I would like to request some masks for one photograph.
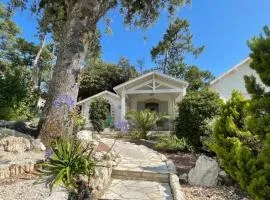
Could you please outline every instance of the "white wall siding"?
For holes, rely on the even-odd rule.
[[[117,98],[111,95],[107,94],[103,94],[98,97],[106,99],[109,103],[111,107],[111,114],[114,120],[115,121],[120,120],[121,106],[121,104],[120,99]],[[92,98],[94,99],[91,99],[82,103],[82,112],[81,110],[82,115],[86,118],[87,125],[91,124],[90,123],[89,118],[89,109],[91,102],[96,98]]]
[[[247,91],[245,87],[245,83],[244,78],[245,75],[251,75],[255,76],[258,83],[261,83],[260,79],[258,75],[254,70],[249,67],[249,62],[245,62],[245,63],[238,67],[216,82],[210,85],[210,88],[214,91],[218,92],[219,93],[221,98],[227,101],[228,100],[230,99],[233,90],[235,90],[240,91],[246,98],[250,98],[250,96]]]

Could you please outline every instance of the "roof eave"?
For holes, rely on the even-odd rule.
[[[90,100],[99,96],[107,93],[108,94],[120,99],[120,95],[119,97],[118,95],[111,92],[107,90],[103,91],[87,98],[82,100],[78,102],[77,101],[77,105],[79,105]]]
[[[247,57],[247,58],[237,64],[233,67],[229,69],[229,70],[222,74],[218,77],[212,81],[210,82],[210,86],[214,85],[220,81],[222,79],[227,76],[231,73],[238,69],[240,67],[247,62],[248,62],[252,59],[249,57]]]
[[[116,93],[119,89],[120,89],[127,85],[132,83],[133,82],[145,77],[149,76],[153,74],[159,75],[159,76],[167,78],[180,83],[184,85],[184,87],[188,87],[189,83],[185,81],[175,78],[171,76],[160,73],[155,71],[150,71],[152,72],[149,72],[141,76],[135,78],[119,85],[114,87],[115,88],[113,88]]]

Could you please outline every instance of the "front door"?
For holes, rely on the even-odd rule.
[[[159,111],[159,104],[154,102],[148,102],[150,103],[145,103],[145,109],[150,109],[148,110],[154,111],[158,113]]]

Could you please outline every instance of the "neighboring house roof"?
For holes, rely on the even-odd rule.
[[[210,82],[210,86],[215,84],[217,83],[222,79],[226,77],[232,73],[234,72],[240,67],[244,64],[251,61],[251,58],[249,57],[245,59],[230,69],[226,72],[221,75],[213,80],[213,81]]]
[[[188,82],[175,78],[171,76],[160,73],[155,71],[151,71],[151,72],[145,74],[130,80],[119,85],[114,87],[113,89],[117,92],[117,90],[118,90],[135,82],[138,82],[143,79],[147,77],[155,75],[155,76],[159,76],[160,77],[174,82],[185,86],[186,87],[188,86]]]
[[[121,97],[116,94],[106,90],[104,91],[99,93],[95,95],[89,97],[78,102],[77,105],[79,105],[92,99],[95,98],[99,97],[105,94],[111,95],[112,96],[116,98],[117,98],[121,99],[119,98]]]

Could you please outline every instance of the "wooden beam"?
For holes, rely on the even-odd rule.
[[[121,101],[121,120],[125,120],[126,108],[126,99],[125,101],[126,93],[124,86],[122,90]]]
[[[149,81],[144,82],[139,85],[136,86],[128,89],[127,92],[130,91],[135,91],[135,90],[140,88],[141,87],[145,86],[149,87],[148,84],[153,82],[151,81],[153,80],[149,80]]]
[[[156,82],[160,84],[158,87],[162,85],[166,86],[170,88],[178,89],[180,87],[177,87],[173,85],[168,84],[160,80],[156,80],[158,81]]]
[[[142,90],[130,91],[126,91],[126,94],[144,94],[159,93],[181,93],[184,91],[181,89],[158,89],[160,90],[155,90],[155,92],[152,91],[154,90]]]
[[[156,85],[155,76],[153,72],[153,91],[154,93],[156,89]]]

